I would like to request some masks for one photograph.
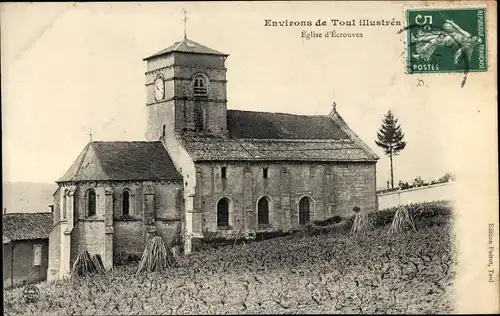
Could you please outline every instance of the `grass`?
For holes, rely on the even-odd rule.
[[[343,230],[310,230],[311,234],[297,234],[246,244],[201,251],[178,259],[175,269],[133,275],[138,265],[120,266],[102,276],[38,285],[41,294],[39,302],[26,304],[22,297],[22,288],[4,291],[4,315],[82,315],[206,314],[309,313],[452,313],[454,308],[451,288],[454,280],[455,253],[452,240],[450,212],[447,206],[430,204],[423,207],[410,208],[417,230],[394,235],[387,234],[392,218],[386,215],[396,210],[370,215],[375,228],[362,235],[351,236],[349,225]]]

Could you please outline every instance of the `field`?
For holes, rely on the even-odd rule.
[[[430,204],[411,209],[418,231],[390,237],[387,232],[393,209],[370,217],[377,227],[367,235],[355,237],[348,233],[350,220],[334,225],[332,229],[318,227],[290,236],[203,251],[180,258],[177,267],[166,272],[145,274],[134,276],[136,265],[118,266],[105,277],[66,281],[50,284],[39,284],[40,300],[34,303],[25,303],[21,288],[4,291],[4,315],[44,315],[75,314],[82,315],[207,314],[244,314],[269,313],[273,314],[326,313],[452,313],[454,308],[452,287],[456,261],[450,222],[451,213],[448,204]]]

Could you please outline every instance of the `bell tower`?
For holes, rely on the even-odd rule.
[[[227,112],[226,73],[225,62],[228,55],[212,49],[188,39],[186,35],[184,39],[144,59],[147,64],[147,70],[145,74],[147,95],[146,105],[148,109],[148,124],[146,138],[150,140],[158,140],[166,137],[172,133],[197,133],[219,135],[225,134],[227,130]]]

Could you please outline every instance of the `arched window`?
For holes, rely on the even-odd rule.
[[[269,201],[267,197],[262,197],[258,202],[258,225],[268,225],[269,223]]]
[[[130,215],[130,195],[128,190],[125,190],[122,195],[122,215]]]
[[[96,214],[96,194],[94,189],[89,189],[87,192],[87,216],[95,216]]]
[[[207,96],[207,84],[206,80],[203,76],[199,75],[194,78],[193,91],[195,97],[203,97]]]
[[[310,198],[306,196],[302,198],[299,202],[299,224],[302,225],[307,224],[310,220],[310,214],[312,202]]]
[[[68,190],[64,190],[63,196],[62,211],[63,209],[62,215],[62,219],[66,219],[67,215],[67,198]]]
[[[229,200],[226,198],[222,198],[217,204],[217,227],[224,227],[229,226]]]
[[[162,129],[162,137],[164,138],[166,135],[166,128],[165,124],[163,124]]]

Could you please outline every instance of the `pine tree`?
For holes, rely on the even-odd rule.
[[[384,116],[382,121],[382,125],[377,134],[378,141],[375,141],[376,145],[380,147],[384,150],[385,155],[389,156],[390,160],[391,184],[391,188],[394,188],[393,159],[393,156],[399,155],[397,154],[406,147],[406,143],[404,140],[404,134],[402,130],[400,125],[398,125],[398,119],[394,117],[393,113],[389,110]]]

